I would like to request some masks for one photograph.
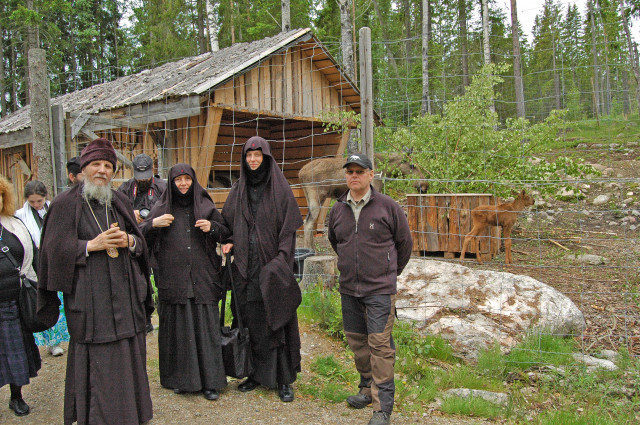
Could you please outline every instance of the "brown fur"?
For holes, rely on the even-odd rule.
[[[516,221],[518,213],[523,211],[525,208],[534,204],[534,199],[522,190],[513,201],[494,205],[481,205],[475,208],[471,212],[472,223],[473,225],[471,231],[465,236],[459,260],[463,261],[469,242],[489,226],[501,226],[504,234],[505,252],[505,263],[509,265],[512,261],[511,248],[511,234],[512,228]],[[478,263],[482,263],[479,249],[479,244],[476,239],[476,256]]]
[[[304,246],[309,248],[313,247],[313,235],[316,222],[321,212],[326,213],[321,207],[327,199],[336,199],[348,190],[345,179],[345,173],[343,167],[346,159],[339,157],[331,158],[320,158],[311,161],[300,169],[299,178],[307,201],[308,213],[304,223]],[[412,170],[410,165],[401,154],[391,154],[387,156],[380,154],[375,154],[375,160],[379,163],[386,160],[388,165],[385,169],[385,176],[390,177],[395,170],[404,175],[410,175],[414,172],[420,179],[425,177],[417,170]],[[416,189],[426,192],[429,183],[417,180]],[[377,178],[372,182],[375,189],[379,191],[383,183]]]

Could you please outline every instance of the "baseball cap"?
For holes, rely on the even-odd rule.
[[[343,167],[344,168],[351,164],[355,164],[367,169],[373,170],[373,166],[370,160],[366,155],[359,153],[355,153],[349,155]]]
[[[145,180],[153,178],[153,161],[149,155],[143,154],[139,154],[133,159],[134,177],[137,180]]]

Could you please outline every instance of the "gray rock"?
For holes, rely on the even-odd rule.
[[[507,404],[509,399],[508,394],[502,393],[493,392],[482,390],[471,389],[463,388],[457,388],[448,390],[444,393],[444,397],[449,397],[453,396],[463,398],[480,398],[492,403],[503,406]]]
[[[592,201],[593,205],[602,205],[608,203],[611,198],[611,195],[607,194],[603,194],[605,195],[600,195],[598,196]]]
[[[568,255],[580,263],[596,265],[606,264],[609,260],[606,258],[598,255],[592,254],[584,254],[576,256]]]
[[[632,204],[633,202],[633,198],[627,198],[622,201],[622,202],[627,205]]]
[[[631,225],[630,227],[629,225],[629,229],[630,231],[634,231],[639,227],[636,225]]]
[[[640,211],[635,209],[631,211],[632,215],[636,217],[640,217]]]
[[[577,148],[582,149],[587,149],[588,147],[589,146],[585,143],[581,143],[577,145]]]
[[[603,359],[599,359],[592,356],[586,355],[579,353],[574,353],[573,356],[574,360],[580,362],[584,363],[587,367],[587,371],[593,371],[597,369],[604,369],[612,371],[619,369],[612,361]]]
[[[618,223],[614,221],[611,221],[607,224],[610,226],[615,227],[613,226],[618,226]]]
[[[586,164],[589,165],[596,170],[601,172],[605,171],[605,170],[607,167],[601,164],[597,164],[598,163],[594,164]]]
[[[619,147],[621,146],[617,143],[612,143],[610,144],[609,145],[609,149],[613,150],[618,148]]]
[[[540,329],[557,334],[581,333],[585,326],[583,314],[568,297],[551,287],[530,277],[508,273],[471,269],[458,264],[430,260],[412,259],[398,278],[397,310],[399,319],[413,321],[421,332],[432,335],[437,334],[448,340],[456,352],[469,358],[476,358],[481,350],[491,347],[497,341],[504,350],[510,349],[529,332]]]
[[[618,355],[618,353],[617,352],[612,350],[605,349],[601,351],[601,354],[604,358],[613,362],[617,359]]]

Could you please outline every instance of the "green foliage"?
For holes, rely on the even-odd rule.
[[[576,349],[576,342],[572,339],[555,336],[547,332],[540,331],[529,333],[522,342],[512,349],[505,359],[509,369],[527,369],[533,366],[550,364],[557,366],[575,365],[572,354]]]
[[[565,409],[557,411],[546,411],[541,413],[535,422],[538,425],[555,425],[559,424],[566,425],[613,425],[630,424],[635,423],[635,417],[632,415],[625,415],[625,418],[619,416],[612,418],[609,413],[597,410],[584,413],[579,413],[574,409]]]
[[[359,129],[361,126],[361,115],[356,113],[355,111],[346,111],[339,109],[333,110],[325,110],[321,111],[319,118],[322,123],[325,132],[335,132],[342,133],[351,128]]]
[[[480,398],[468,397],[469,398],[455,397],[448,397],[443,400],[442,406],[439,408],[446,413],[470,416],[481,417],[490,419],[494,419],[502,416],[504,412],[503,408],[495,404]]]
[[[548,181],[567,176],[582,177],[595,172],[592,168],[578,163],[568,158],[560,158],[549,164],[543,161],[538,164],[528,161],[534,153],[547,150],[566,129],[565,116],[567,111],[553,111],[544,122],[531,125],[527,119],[507,119],[505,129],[500,129],[497,114],[489,109],[495,96],[493,87],[503,80],[497,74],[506,70],[505,65],[489,65],[484,67],[481,73],[475,76],[466,91],[445,106],[443,115],[425,115],[414,119],[410,126],[396,131],[381,129],[378,133],[380,149],[410,149],[418,167],[435,179],[430,184],[429,193],[484,192],[490,190],[499,195],[508,195],[512,190],[506,183],[519,186],[538,180]],[[546,185],[543,190],[551,192],[556,189]]]
[[[309,368],[313,374],[307,382],[300,382],[297,384],[298,390],[303,394],[309,395],[324,400],[336,403],[342,403],[353,391],[352,386],[352,382],[356,381],[358,376],[354,369],[351,365],[347,366],[333,356],[320,356],[314,359]]]
[[[314,322],[329,335],[344,340],[344,333],[342,319],[340,294],[337,289],[329,290],[325,289],[321,281],[319,283],[303,292],[302,304],[298,311],[301,318]]]

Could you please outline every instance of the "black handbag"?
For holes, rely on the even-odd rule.
[[[20,272],[20,267],[7,246],[0,240],[0,249],[6,256],[18,271],[20,276],[20,289],[18,303],[21,322],[26,330],[32,333],[44,331],[52,327],[45,324],[37,319],[37,282],[30,279]]]
[[[240,379],[250,376],[253,371],[250,340],[249,335],[249,329],[244,326],[238,302],[238,298],[234,293],[235,291],[231,267],[230,255],[228,253],[224,273],[228,275],[223,277],[223,283],[228,279],[230,285],[224,284],[223,291],[222,305],[220,311],[220,326],[222,346],[222,353],[225,375]],[[234,312],[237,319],[237,327],[233,328],[225,325],[225,314],[227,293],[227,289],[231,289],[232,297],[235,307]]]

